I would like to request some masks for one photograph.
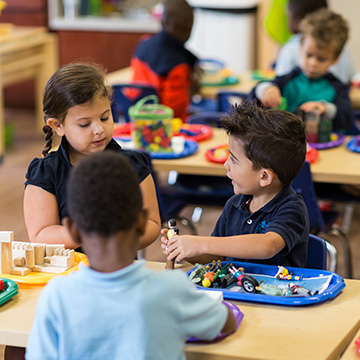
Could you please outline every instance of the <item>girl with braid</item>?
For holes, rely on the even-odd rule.
[[[62,223],[62,219],[68,215],[66,199],[67,179],[72,168],[76,166],[80,159],[90,154],[100,152],[105,150],[119,152],[129,159],[137,173],[144,202],[144,208],[148,209],[149,215],[144,235],[140,239],[139,249],[143,249],[153,242],[159,234],[161,225],[154,183],[145,157],[141,152],[122,149],[112,138],[114,129],[114,125],[110,107],[111,103],[111,88],[106,85],[104,72],[98,65],[83,63],[73,63],[64,66],[54,73],[46,85],[43,100],[43,105],[45,124],[44,129],[46,142],[42,152],[44,157],[33,159],[28,168],[26,176],[24,200],[24,216],[30,242],[47,243],[63,243],[68,248],[76,248],[77,244],[72,240]],[[53,132],[61,137],[61,144],[57,150],[50,152]]]

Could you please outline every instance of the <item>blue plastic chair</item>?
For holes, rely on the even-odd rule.
[[[217,93],[218,103],[218,111],[222,112],[226,112],[231,109],[231,106],[236,104],[240,105],[242,102],[248,98],[248,94],[240,92],[228,91],[221,91]]]
[[[335,223],[339,216],[339,213],[335,211],[322,211],[319,206],[311,173],[310,164],[306,161],[294,180],[292,184],[293,189],[302,196],[306,205],[308,211],[310,224],[310,233],[317,235],[320,233],[328,234],[330,232],[338,236],[343,248],[344,254],[344,261],[346,276],[348,278],[352,278],[352,259],[351,250],[348,238],[341,230],[334,226]],[[335,258],[334,253],[336,250],[333,245],[327,242],[327,248],[331,258]],[[336,266],[332,262],[330,265],[330,270],[335,272]]]
[[[137,103],[141,99],[149,95],[157,95],[157,92],[155,88],[151,86],[136,84],[118,84],[112,85],[113,91],[113,97],[111,107],[112,115],[115,123],[121,123],[130,122],[128,111],[129,107]]]
[[[309,238],[307,256],[306,268],[325,270],[327,270],[327,245],[325,240],[310,233]]]

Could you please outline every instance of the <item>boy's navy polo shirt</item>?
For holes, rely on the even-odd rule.
[[[67,181],[70,171],[73,167],[69,160],[68,143],[64,135],[57,151],[51,152],[44,158],[34,158],[31,162],[28,168],[25,185],[33,185],[38,186],[47,191],[55,195],[59,209],[59,219],[68,216],[66,201],[66,197]],[[111,150],[120,153],[126,157],[134,167],[139,177],[139,183],[141,183],[150,173],[146,157],[141,152],[122,149],[118,143],[113,138],[104,151]]]
[[[284,239],[286,246],[283,250],[271,259],[261,260],[253,259],[251,260],[228,257],[227,261],[246,261],[274,265],[301,267],[306,265],[307,250],[309,234],[309,224],[307,208],[301,196],[296,193],[290,186],[286,186],[269,202],[259,210],[251,214],[249,211],[248,203],[252,196],[242,195],[235,195],[226,203],[223,211],[217,222],[212,234],[212,236],[219,237],[235,236],[245,234],[273,232],[277,233]]]

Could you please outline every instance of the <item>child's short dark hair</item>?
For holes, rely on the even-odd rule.
[[[95,233],[106,236],[112,235],[119,231],[129,229],[136,221],[142,208],[142,198],[139,186],[139,181],[137,173],[128,160],[121,154],[111,151],[104,151],[86,157],[71,171],[68,182],[67,199],[69,216],[80,229],[87,233]]]
[[[241,141],[246,157],[252,161],[254,171],[263,168],[268,168],[273,170],[277,175],[284,186],[290,184],[300,170],[304,163],[306,155],[306,137],[304,123],[298,116],[286,111],[274,109],[266,109],[258,106],[253,102],[245,101],[240,105],[236,105],[230,110],[228,114],[221,117],[222,124],[228,135],[233,136]]]
[[[327,8],[327,0],[289,0],[288,3],[288,11],[291,12],[292,16],[295,18],[299,19],[303,19],[308,14],[318,10],[321,8]]]
[[[300,26],[301,37],[302,41],[307,36],[311,36],[315,41],[318,47],[323,48],[330,47],[334,49],[335,55],[334,53],[336,59],[340,54],[349,37],[349,28],[346,20],[339,14],[327,9],[323,8],[309,14],[301,21]]]

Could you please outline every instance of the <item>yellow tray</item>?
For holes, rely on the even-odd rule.
[[[44,286],[49,280],[55,276],[61,275],[65,275],[69,274],[74,271],[78,270],[78,266],[81,262],[88,266],[88,261],[86,255],[82,253],[75,252],[75,265],[69,269],[59,274],[54,273],[32,272],[27,275],[21,276],[17,275],[5,274],[0,274],[0,278],[1,277],[12,280],[19,284],[20,287],[37,286]]]

